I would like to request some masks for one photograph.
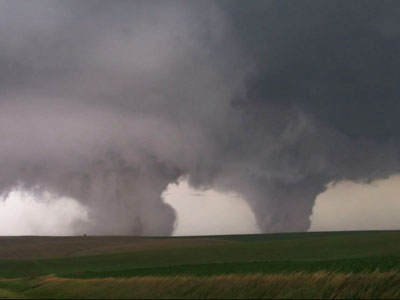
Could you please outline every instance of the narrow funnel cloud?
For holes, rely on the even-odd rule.
[[[268,1],[128,1],[0,0],[0,194],[5,194],[17,187],[30,193],[46,193],[79,201],[87,210],[87,219],[74,223],[74,233],[144,235],[170,235],[175,227],[175,211],[160,197],[168,185],[185,176],[193,187],[236,193],[246,200],[256,216],[257,224],[262,232],[307,230],[310,224],[309,218],[316,196],[324,191],[329,182],[341,180],[367,181],[389,176],[400,171],[398,79],[400,75],[400,39],[396,24],[400,18],[400,5],[396,2],[382,2]]]

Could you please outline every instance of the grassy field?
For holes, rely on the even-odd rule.
[[[10,281],[2,286],[9,289],[0,289],[0,296],[12,298],[58,298],[62,299],[85,298],[103,299],[124,298],[195,298],[227,298],[232,299],[248,298],[252,299],[269,298],[305,298],[373,299],[378,299],[382,298],[395,299],[400,297],[400,275],[396,272],[381,272],[350,274],[331,272],[306,273],[298,272],[289,274],[257,274],[245,275],[241,274],[221,275],[215,275],[206,277],[186,276],[169,276],[159,277],[151,276],[127,278],[85,279],[72,279],[49,276],[37,279],[27,279],[16,281]]]
[[[61,298],[125,298],[139,297],[194,298],[292,298],[396,298],[400,297],[400,231],[302,233],[161,238],[117,237],[0,237],[0,298]]]

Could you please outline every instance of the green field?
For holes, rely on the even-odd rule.
[[[308,298],[400,298],[400,231],[365,231],[361,232],[299,233],[158,238],[144,237],[0,237],[0,298],[50,298],[54,297],[79,298],[146,297],[193,298],[258,298],[262,297],[293,298],[303,297]]]

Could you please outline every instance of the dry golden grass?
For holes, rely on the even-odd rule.
[[[94,279],[73,279],[61,278],[50,276],[25,282],[31,287],[26,290],[26,296],[35,298],[100,298],[104,299],[117,298],[231,298],[239,299],[244,298],[302,298],[347,299],[395,299],[400,298],[400,274],[396,272],[383,272],[361,273],[357,274],[349,273],[324,272],[306,273],[299,272],[291,274],[281,274],[225,275],[205,277],[185,276],[157,277],[114,278]]]
[[[24,297],[19,294],[8,290],[2,289],[0,289],[0,299],[22,299],[26,298]]]

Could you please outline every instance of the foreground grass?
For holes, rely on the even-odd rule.
[[[62,278],[51,276],[34,279],[24,279],[0,281],[0,295],[9,295],[13,298],[83,298],[87,299],[94,298],[104,299],[117,298],[239,298],[316,298],[351,299],[389,299],[400,298],[400,274],[396,272],[344,273],[330,272],[320,272],[310,273],[296,272],[298,273],[286,274],[218,275],[206,277],[186,276],[170,276],[158,277],[150,276],[130,278],[76,279]]]
[[[311,273],[319,271],[324,271],[350,273],[358,273],[380,271],[395,271],[400,272],[400,257],[368,257],[364,258],[337,260],[315,261],[289,261],[245,262],[222,263],[206,264],[181,265],[155,268],[145,268],[127,269],[111,271],[87,271],[64,274],[59,274],[60,277],[85,279],[94,278],[123,277],[152,276],[169,276],[186,275],[205,276],[231,274],[251,274],[262,273],[266,274],[279,273],[289,273],[302,272]]]
[[[400,231],[395,231],[381,232],[346,232],[273,234],[203,237],[165,238],[111,237],[0,237],[0,299],[33,298],[247,298],[373,298],[400,298]]]
[[[243,239],[234,243],[205,245],[193,247],[190,243],[183,245],[180,238],[169,238],[169,243],[176,241],[175,248],[169,248],[160,247],[156,249],[138,250],[125,253],[118,253],[99,255],[64,257],[45,259],[0,259],[0,278],[17,278],[50,275],[67,276],[79,278],[114,277],[184,275],[211,275],[233,273],[269,273],[307,271],[312,272],[320,270],[348,272],[358,272],[379,270],[384,271],[396,269],[400,271],[400,232],[351,232],[349,233],[315,233],[243,236],[238,238],[226,236],[216,237],[222,239],[230,238]],[[88,247],[92,245],[89,239],[87,246],[84,239],[79,239],[82,246]],[[75,238],[68,238],[73,242]]]

